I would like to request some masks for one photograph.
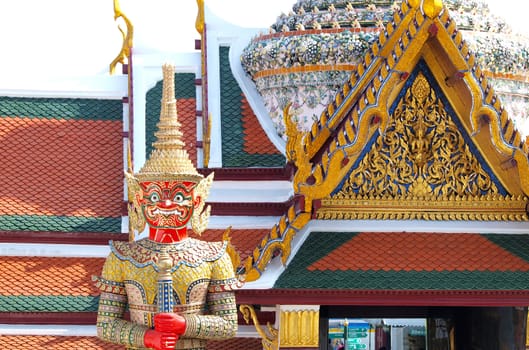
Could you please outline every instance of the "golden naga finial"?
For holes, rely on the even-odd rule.
[[[204,28],[205,21],[204,10],[204,0],[196,0],[197,2],[198,11],[197,16],[195,23],[195,27],[198,33],[202,36]]]
[[[121,17],[125,23],[126,27],[126,31],[123,30],[121,26],[118,25],[118,28],[122,35],[123,39],[121,50],[116,57],[110,64],[110,73],[112,76],[115,72],[116,66],[118,63],[125,64],[130,56],[132,45],[133,47],[133,26],[130,20],[122,12],[119,4],[119,0],[114,0],[114,19],[116,20]]]

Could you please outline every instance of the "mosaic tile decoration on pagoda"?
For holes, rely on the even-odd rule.
[[[67,98],[34,98],[0,97],[0,151],[4,156],[4,163],[0,185],[3,189],[2,198],[4,204],[0,209],[0,230],[81,232],[121,232],[121,215],[123,167],[122,144],[122,100],[73,99]]]
[[[529,289],[529,235],[450,233],[371,232],[312,232],[284,272],[275,283],[274,288],[304,288],[375,290],[482,290],[496,291]]]

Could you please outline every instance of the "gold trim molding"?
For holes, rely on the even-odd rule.
[[[500,195],[492,195],[485,197],[472,198],[468,197],[448,197],[435,199],[422,197],[406,196],[395,198],[391,197],[379,198],[369,198],[361,196],[355,196],[351,198],[339,200],[335,199],[322,199],[321,205],[316,214],[316,218],[329,220],[338,219],[410,219],[433,220],[473,220],[492,221],[496,220],[525,221],[529,220],[526,210],[528,198],[523,196],[504,197]]]
[[[319,311],[303,309],[304,310],[286,311],[281,311],[280,316],[280,343],[281,347],[286,347],[291,348],[300,347],[304,348],[311,347],[319,347],[319,341],[318,337],[319,331]]]

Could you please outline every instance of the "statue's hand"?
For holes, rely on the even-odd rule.
[[[154,316],[154,330],[149,330],[145,333],[144,342],[145,346],[157,350],[171,350],[175,348],[177,340],[178,340],[180,335],[184,334],[186,327],[186,323],[184,318],[178,314],[174,313],[159,313]]]
[[[154,327],[156,331],[163,332],[173,332],[177,334],[177,335],[181,335],[185,332],[186,328],[186,322],[184,318],[180,315],[175,313],[159,313],[154,316]]]
[[[147,330],[144,337],[144,343],[146,347],[151,348],[157,350],[171,350],[175,349],[176,343],[179,337],[175,332],[162,332],[154,330]]]

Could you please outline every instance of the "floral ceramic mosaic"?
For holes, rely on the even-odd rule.
[[[288,15],[281,14],[270,28],[270,33],[255,37],[244,50],[241,56],[241,62],[246,72],[255,82],[279,134],[283,137],[284,131],[282,111],[287,103],[292,102],[292,112],[301,130],[309,130],[313,122],[334,98],[358,63],[362,62],[365,53],[378,38],[381,28],[392,19],[395,12],[399,11],[401,1],[361,0],[298,0]],[[529,38],[513,34],[505,21],[491,12],[484,1],[474,0],[443,0],[446,6],[476,56],[478,65],[487,73],[505,108],[521,130],[528,124],[529,112]]]

